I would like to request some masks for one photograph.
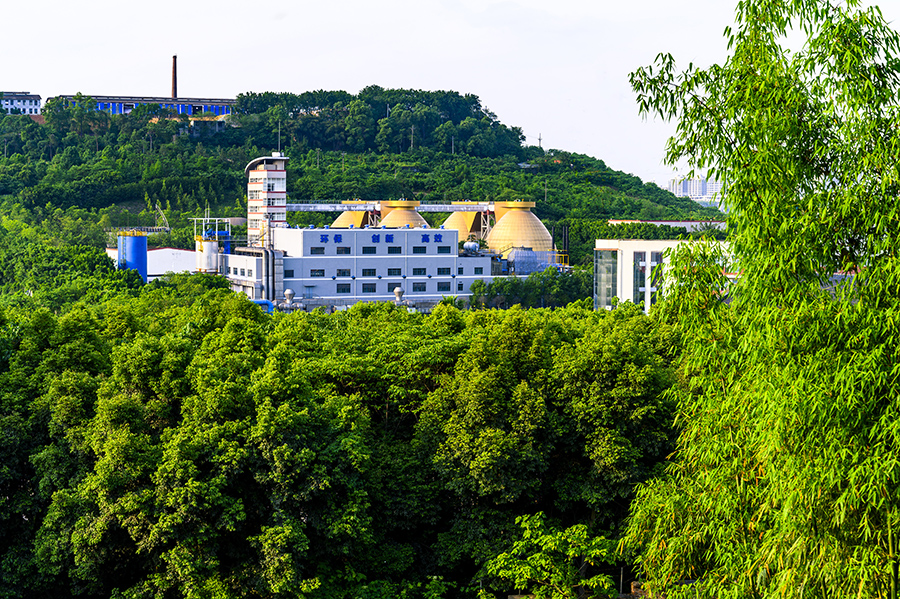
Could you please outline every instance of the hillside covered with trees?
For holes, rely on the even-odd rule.
[[[141,106],[127,115],[112,115],[94,109],[92,98],[79,96],[69,105],[53,98],[44,108],[44,125],[22,115],[0,116],[0,144],[4,145],[0,168],[0,208],[8,215],[15,205],[32,212],[74,207],[102,212],[114,227],[154,220],[149,210],[159,204],[173,224],[185,225],[184,215],[196,215],[208,206],[216,216],[243,215],[247,205],[243,167],[251,159],[280,147],[289,155],[289,196],[293,202],[327,200],[408,198],[422,201],[481,200],[532,200],[539,203],[535,211],[549,226],[562,219],[653,218],[720,218],[722,214],[607,167],[602,160],[562,151],[523,145],[521,130],[503,124],[471,94],[385,89],[371,85],[355,96],[346,92],[250,93],[238,97],[235,114],[224,123],[193,121],[155,106]],[[326,223],[335,215],[319,214],[309,217]]]

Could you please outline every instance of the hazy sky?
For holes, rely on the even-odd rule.
[[[92,95],[170,95],[171,55],[178,54],[178,93],[185,97],[231,98],[242,92],[329,90],[339,89],[354,93],[368,85],[475,93],[505,124],[522,127],[529,144],[567,150],[596,156],[613,168],[664,184],[673,172],[662,164],[665,141],[674,126],[640,118],[626,77],[629,71],[652,62],[658,52],[671,52],[681,64],[707,65],[725,58],[724,28],[733,22],[734,0],[640,0],[636,1],[584,0],[353,0],[322,2],[234,2],[187,3],[168,0],[134,3],[95,0],[88,3],[57,0],[41,0],[38,11],[5,15],[4,47],[17,50],[0,61],[0,90],[35,92],[43,97],[80,92]],[[894,0],[882,8],[888,19],[900,12]]]

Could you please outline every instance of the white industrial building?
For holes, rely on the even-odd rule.
[[[490,203],[456,202],[423,206],[412,200],[345,201],[338,204],[287,204],[286,166],[288,158],[279,152],[252,160],[244,170],[248,178],[248,234],[246,247],[233,247],[236,241],[226,220],[208,217],[195,219],[195,272],[218,274],[228,278],[231,288],[257,302],[281,306],[287,298],[287,309],[337,308],[361,301],[402,301],[406,306],[427,310],[447,297],[464,298],[471,296],[471,286],[477,279],[489,284],[496,276],[524,276],[550,266],[564,268],[566,258],[555,251],[549,232],[530,210],[535,203],[523,201]],[[313,228],[289,227],[285,212],[292,210],[341,211],[331,227]],[[181,255],[168,256],[172,268],[158,265],[151,255],[135,259],[135,263],[146,263],[149,279],[159,270],[181,271],[184,266]],[[419,215],[419,210],[452,213],[442,226],[433,228]],[[119,255],[118,263],[129,265],[128,259]]]
[[[220,272],[230,280],[235,291],[242,292],[252,299],[279,301],[288,288],[307,306],[322,305],[339,306],[364,301],[394,301],[397,287],[402,288],[406,300],[423,305],[434,304],[449,296],[468,296],[471,283],[479,279],[489,282],[500,265],[500,261],[478,251],[475,243],[470,251],[458,252],[458,231],[450,229],[410,228],[391,229],[370,227],[341,229],[323,228],[272,228],[272,248],[237,248],[233,254],[220,254]]]
[[[693,243],[689,240],[646,240],[624,239],[599,239],[595,241],[594,262],[594,309],[612,309],[614,305],[613,297],[620,301],[629,301],[640,306],[646,312],[659,300],[664,292],[662,274],[662,268],[667,262],[666,251],[674,248],[683,243]]]

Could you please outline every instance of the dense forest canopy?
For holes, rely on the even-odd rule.
[[[586,156],[523,146],[520,129],[504,125],[472,95],[372,87],[354,96],[345,92],[240,95],[234,116],[222,128],[147,106],[122,116],[96,111],[89,97],[46,104],[43,124],[20,114],[0,117],[0,424],[0,596],[422,598],[504,595],[523,586],[551,584],[566,596],[591,588],[599,597],[612,592],[610,539],[620,534],[635,484],[650,477],[673,446],[672,407],[663,392],[673,384],[680,341],[671,327],[628,306],[610,313],[591,311],[591,269],[552,270],[480,286],[467,311],[449,299],[427,316],[387,304],[358,305],[345,312],[268,316],[214,276],[170,276],[145,285],[133,271],[116,271],[103,251],[108,228],[157,224],[160,207],[174,228],[156,243],[191,246],[190,218],[208,209],[217,216],[246,214],[244,165],[280,146],[289,156],[289,193],[292,201],[410,198],[422,201],[528,199],[549,226],[569,226],[579,247],[578,261],[588,262],[594,234],[652,236],[679,233],[630,225],[609,228],[607,217],[687,218],[719,215]],[[523,547],[543,560],[536,570],[520,563]]]
[[[633,308],[594,313],[588,299],[557,310],[460,310],[447,301],[425,316],[388,303],[358,305],[345,312],[269,316],[212,275],[175,275],[144,285],[133,271],[116,271],[97,247],[47,242],[57,227],[17,226],[5,220],[0,255],[4,277],[0,289],[0,530],[0,596],[165,597],[459,597],[512,590],[515,577],[508,555],[523,543],[536,547],[529,530],[541,530],[541,553],[568,585],[591,581],[600,590],[611,590],[609,543],[601,539],[620,532],[635,482],[645,480],[672,447],[671,407],[661,394],[673,381],[678,342],[671,330]],[[572,555],[591,550],[593,566],[567,570]]]

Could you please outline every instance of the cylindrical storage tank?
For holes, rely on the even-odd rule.
[[[553,250],[552,236],[543,224],[530,210],[534,202],[510,202],[503,205],[506,210],[505,214],[500,218],[489,234],[486,241],[490,250],[501,253],[505,258],[512,248],[528,248],[536,252]]]
[[[123,231],[118,234],[118,269],[133,269],[137,270],[145,284],[148,280],[147,255],[148,250],[146,233],[135,231]]]
[[[218,241],[205,239],[198,235],[195,239],[196,268],[199,273],[211,273],[215,274],[219,272],[219,262]]]
[[[510,268],[516,275],[527,275],[540,270],[539,266],[538,255],[532,250],[521,248],[514,248],[508,253],[507,258]]]

